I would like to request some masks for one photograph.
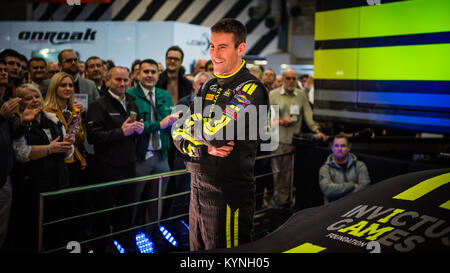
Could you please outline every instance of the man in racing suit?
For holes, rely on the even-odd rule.
[[[235,247],[240,244],[251,241],[251,232],[253,225],[254,199],[255,192],[254,179],[254,165],[260,136],[259,132],[262,122],[267,120],[268,94],[263,84],[246,69],[242,56],[246,48],[245,40],[246,32],[245,26],[235,19],[222,19],[211,28],[210,56],[214,66],[214,77],[202,86],[200,97],[195,98],[188,111],[175,125],[172,132],[175,146],[183,153],[191,157],[191,161],[186,163],[186,168],[191,174],[191,193],[189,214],[190,238],[190,251]],[[246,115],[247,110],[252,107],[257,110]]]

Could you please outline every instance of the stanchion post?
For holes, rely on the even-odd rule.
[[[294,188],[294,164],[295,156],[294,152],[292,152],[291,157],[291,189],[290,194],[291,206],[294,207],[295,205],[294,194],[293,196]]]
[[[42,194],[40,194],[39,199],[39,209],[38,228],[38,253],[41,253],[43,250],[43,230],[44,204],[44,198]]]
[[[162,214],[162,177],[159,177],[158,182],[158,217],[157,221],[159,225],[160,221]]]

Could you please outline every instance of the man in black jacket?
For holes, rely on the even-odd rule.
[[[254,167],[258,144],[260,138],[259,129],[251,126],[261,124],[260,120],[267,121],[268,96],[263,84],[245,68],[245,62],[242,58],[246,48],[246,30],[243,24],[233,19],[223,19],[211,27],[210,56],[214,64],[214,78],[203,85],[200,102],[196,98],[190,109],[176,125],[172,133],[175,145],[180,152],[190,156],[192,160],[186,163],[186,168],[191,174],[190,229],[190,249],[194,251],[203,249],[228,248],[250,241],[253,221],[255,187],[254,182]],[[250,109],[257,109],[252,114]]]
[[[109,88],[105,95],[90,105],[88,109],[87,120],[87,136],[89,143],[94,145],[94,167],[96,175],[96,182],[108,182],[135,177],[136,150],[137,136],[143,133],[144,127],[142,120],[138,121],[133,121],[129,118],[131,112],[139,113],[138,108],[134,101],[134,98],[126,93],[128,86],[129,74],[126,68],[117,66],[109,71],[107,77],[107,84]],[[97,198],[98,202],[97,207],[99,209],[111,208],[114,205],[122,205],[133,200],[134,187],[124,188],[114,188],[111,193],[101,198]],[[114,221],[114,228],[120,230],[130,227],[132,216],[131,212],[120,210]],[[101,224],[108,225],[110,218],[100,219],[106,222]],[[102,227],[105,228],[102,232],[107,232],[107,227]]]
[[[87,117],[88,121],[87,131],[87,135],[89,143],[94,145],[95,154],[94,159],[98,176],[98,182],[107,182],[127,178],[134,177],[135,163],[136,138],[138,134],[142,134],[144,126],[142,121],[131,121],[129,116],[132,111],[138,114],[138,109],[133,97],[125,93],[128,87],[127,85],[129,78],[127,69],[119,67],[114,67],[108,74],[107,83],[109,87],[108,92],[98,100],[91,104],[93,107],[89,109]]]

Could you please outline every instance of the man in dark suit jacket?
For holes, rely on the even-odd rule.
[[[69,74],[74,78],[75,82],[75,93],[88,94],[88,100],[87,105],[89,105],[100,97],[99,93],[94,82],[90,80],[80,77],[79,72],[78,64],[79,60],[77,55],[75,51],[71,49],[65,49],[58,54],[58,58],[60,70]],[[46,79],[48,80],[43,81],[41,87],[41,92],[44,98],[45,98],[51,79]]]
[[[134,97],[125,93],[128,87],[129,75],[125,67],[116,66],[109,71],[107,77],[107,84],[109,88],[105,95],[96,101],[89,107],[87,115],[87,138],[89,142],[94,145],[95,152],[94,157],[95,179],[96,183],[115,181],[128,178],[133,178],[135,174],[136,154],[135,154],[138,135],[142,134],[144,130],[144,125],[142,121],[131,121],[130,116],[131,112],[139,112]],[[130,203],[133,199],[135,191],[133,187],[118,187],[108,191],[104,192],[94,200],[96,209],[101,209],[110,208],[116,205]],[[108,218],[108,215],[99,216],[100,218],[97,225],[93,227],[94,231],[98,235],[107,233],[111,221],[115,231],[130,228],[132,224],[132,210],[125,210],[121,209],[113,218]],[[120,236],[122,240],[118,239],[125,248],[132,238],[130,234],[124,234],[124,236]]]

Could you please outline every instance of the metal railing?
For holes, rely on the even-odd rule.
[[[53,225],[78,219],[109,212],[129,207],[134,207],[139,205],[153,202],[157,202],[157,209],[158,213],[156,221],[150,222],[140,225],[98,236],[78,242],[80,244],[84,244],[134,230],[187,216],[189,213],[184,213],[167,217],[161,220],[162,214],[162,202],[164,200],[190,194],[190,190],[162,196],[162,183],[169,183],[163,179],[188,173],[185,169],[156,174],[104,183],[72,188],[49,192],[39,193],[39,200],[38,236],[38,253],[44,252],[44,228]],[[157,180],[158,184],[158,197],[113,207],[58,219],[52,221],[44,222],[45,208],[45,200],[49,198],[60,197],[71,194],[80,194],[96,190],[104,190],[110,188],[132,184],[145,183],[152,180]],[[293,172],[294,168],[294,162],[295,156],[293,152],[273,154],[255,157],[259,160],[285,156],[291,156],[292,159],[290,168],[285,168],[276,172],[269,172],[255,176],[255,184],[261,178],[281,172],[289,171]],[[293,192],[294,187],[293,180],[294,176],[292,172],[291,179],[290,203],[294,201]],[[58,248],[46,251],[46,253],[54,252],[66,249],[66,245]],[[268,209],[264,208],[255,212],[256,215]]]

